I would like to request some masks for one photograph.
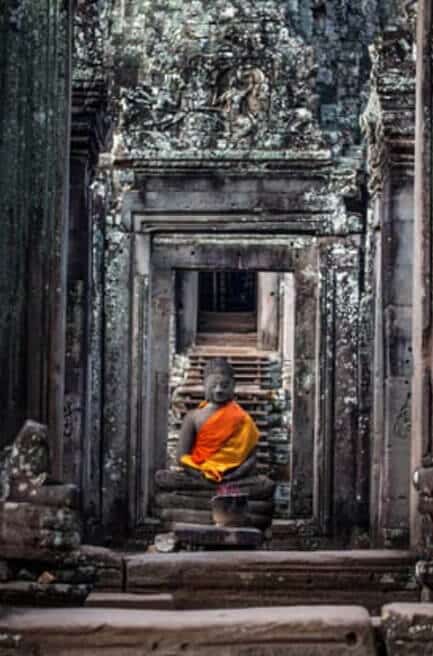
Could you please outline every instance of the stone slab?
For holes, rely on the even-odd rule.
[[[96,571],[95,589],[109,591],[121,591],[124,586],[124,572],[123,555],[119,552],[101,547],[89,545],[82,545],[79,549],[68,552],[51,549],[38,549],[11,544],[7,545],[0,544],[1,555],[12,561],[17,559],[31,561],[32,565],[45,565],[48,570],[60,575],[63,580],[66,576],[66,572],[74,570],[78,577],[82,569],[91,568]]]
[[[59,507],[64,507],[72,509],[79,509],[79,491],[76,485],[69,484],[46,484],[32,491],[32,492],[28,499],[21,496],[19,501],[27,501],[35,505]]]
[[[431,656],[433,652],[433,603],[412,603],[400,604],[396,603],[385,606],[382,610],[381,631],[387,648],[387,652],[393,656]]]
[[[132,609],[149,610],[167,610],[174,609],[174,600],[172,594],[138,594],[120,593],[92,592],[88,597],[85,603],[85,607],[102,608]]]
[[[61,508],[50,505],[37,505],[30,502],[15,502],[7,501],[0,504],[0,521],[5,530],[9,527],[21,527],[27,529],[66,531],[71,531],[75,532],[80,530],[80,517],[79,513],[69,508],[63,507]],[[2,536],[7,540],[7,535]]]
[[[0,582],[5,582],[11,579],[12,575],[11,569],[7,561],[5,560],[0,560]]]
[[[188,609],[196,608],[239,607],[251,605],[268,605],[323,604],[330,599],[339,604],[360,603],[376,613],[383,604],[395,601],[415,601],[418,597],[418,589],[414,579],[414,558],[408,552],[387,550],[293,552],[243,551],[225,551],[166,554],[150,554],[126,556],[126,591],[151,593],[170,592],[174,595],[176,607]]]
[[[207,496],[201,496],[190,494],[164,493],[160,493],[155,496],[155,504],[158,508],[165,509],[205,511],[210,511],[211,506],[210,501],[213,495],[210,491]],[[259,514],[272,513],[273,507],[273,502],[264,500],[254,500],[248,499],[248,508],[250,512]]]
[[[123,590],[124,584],[124,563],[122,553],[118,552],[102,547],[87,545],[82,545],[80,549],[68,556],[68,559],[63,561],[64,567],[69,564],[79,566],[91,565],[95,567],[96,571],[96,576],[95,589],[103,591],[118,591]]]
[[[211,496],[215,495],[218,489],[218,485],[204,479],[186,475],[181,473],[162,470],[157,473],[155,477],[157,488],[162,491],[192,494],[196,492],[209,492]],[[272,498],[275,487],[275,483],[267,477],[262,475],[258,475],[249,477],[236,481],[236,485],[252,499],[258,500]]]
[[[83,604],[91,589],[91,585],[81,584],[77,584],[73,585],[69,584],[47,583],[47,584],[33,582],[15,581],[4,583],[0,583],[0,603],[11,605],[44,606],[68,606],[75,607]]]
[[[176,541],[182,545],[186,544],[194,547],[224,547],[254,549],[259,548],[263,542],[263,534],[260,530],[253,528],[223,528],[212,525],[207,526],[184,523],[175,523],[172,528]]]
[[[19,634],[29,644],[46,656],[92,656],[103,649],[104,656],[139,656],[154,652],[161,656],[173,656],[180,654],[199,656],[284,656],[371,656],[376,655],[372,625],[367,611],[359,607],[349,606],[342,608],[327,606],[295,608],[255,608],[232,610],[183,612],[85,608],[71,611],[60,609],[45,611],[36,609],[20,610],[11,609],[0,618],[0,633],[6,632]]]

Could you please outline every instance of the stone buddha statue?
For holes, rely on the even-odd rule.
[[[227,490],[248,495],[248,526],[264,529],[270,525],[272,518],[275,483],[268,477],[256,472],[256,449],[259,437],[259,432],[251,416],[235,402],[234,370],[224,358],[215,358],[207,363],[204,372],[204,401],[195,409],[188,412],[184,418],[179,437],[177,456],[178,467],[158,471],[155,476],[156,492],[154,509],[156,516],[173,526],[178,522],[183,523],[212,525],[213,521],[211,510],[211,500],[216,495],[226,494]]]
[[[204,373],[204,400],[197,409],[191,411],[185,416],[180,433],[178,449],[178,462],[188,473],[197,473],[209,480],[218,483],[237,479],[251,473],[255,466],[255,451],[259,436],[259,432],[251,416],[234,401],[234,393],[235,387],[234,372],[230,364],[224,358],[216,358],[207,363]]]

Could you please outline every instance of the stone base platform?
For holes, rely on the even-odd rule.
[[[172,540],[173,549],[158,549],[158,540],[155,541],[158,551],[169,551],[181,549],[195,550],[212,549],[256,549],[262,546],[264,537],[261,530],[254,528],[240,528],[218,527],[214,525],[200,525],[188,523],[174,523],[170,536]]]
[[[175,607],[179,609],[221,608],[255,606],[290,606],[298,604],[360,604],[376,615],[383,605],[392,602],[418,601],[419,593],[414,577],[414,558],[409,552],[385,550],[360,550],[352,551],[281,552],[253,551],[217,551],[165,554],[144,554],[125,556],[126,591],[130,593],[154,594],[167,593],[173,595]]]
[[[16,635],[14,656],[36,653],[46,656],[93,656],[102,652],[106,656],[140,656],[153,653],[163,656],[186,654],[190,656],[254,656],[308,656],[376,656],[376,650],[373,628],[367,610],[351,606],[340,608],[326,606],[299,608],[255,608],[220,611],[207,610],[178,612],[159,610],[150,611],[90,608],[71,610],[10,609],[0,617],[0,632],[4,643],[9,638],[12,644]]]
[[[91,656],[101,653],[107,656],[139,656],[152,653],[162,656],[175,656],[185,654],[193,656],[313,656],[430,656],[433,652],[433,603],[416,603],[390,604],[383,607],[378,616],[370,617],[365,609],[358,606],[309,606],[187,611],[172,611],[169,596],[162,600],[159,596],[100,593],[88,598],[88,608],[60,609],[44,609],[3,607],[0,616],[0,653],[13,656],[28,656],[41,653],[45,656]]]

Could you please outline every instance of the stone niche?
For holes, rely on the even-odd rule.
[[[179,161],[174,170],[166,163],[149,162],[128,173],[133,184],[123,193],[120,214],[107,225],[104,273],[105,321],[102,448],[103,523],[114,531],[127,515],[129,530],[137,536],[152,523],[155,471],[167,464],[170,367],[175,350],[172,337],[177,275],[182,272],[223,270],[286,274],[293,283],[293,308],[281,321],[293,323],[293,377],[291,392],[290,454],[287,515],[273,524],[280,543],[307,547],[349,543],[359,528],[366,491],[365,450],[360,432],[359,371],[358,354],[361,244],[364,227],[357,199],[356,160],[333,164],[325,150],[301,156],[274,161],[265,155],[253,162]]]

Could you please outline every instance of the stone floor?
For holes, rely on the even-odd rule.
[[[409,552],[381,550],[294,552],[245,551],[160,553],[125,553],[85,547],[86,558],[91,556],[98,565],[101,574],[96,588],[82,608],[34,608],[3,606],[0,611],[0,656],[94,656],[103,652],[105,656],[142,656],[153,653],[162,656],[192,655],[225,656],[403,656],[433,655],[433,604],[418,604],[419,592],[414,579],[414,558]]]

